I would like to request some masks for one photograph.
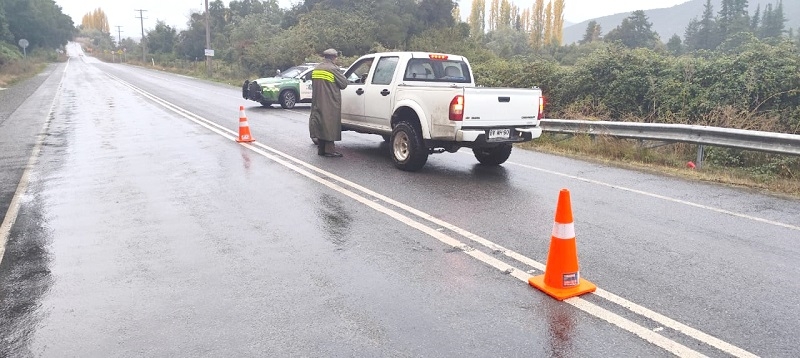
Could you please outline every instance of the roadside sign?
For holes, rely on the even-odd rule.
[[[214,50],[212,49],[205,49],[205,56],[212,57],[214,57]]]
[[[18,43],[20,47],[23,47],[24,57],[26,57],[26,49],[29,45],[29,44],[28,40],[24,39],[20,39]]]

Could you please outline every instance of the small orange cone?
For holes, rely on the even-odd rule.
[[[592,283],[580,277],[577,253],[577,249],[574,226],[569,193],[568,189],[562,189],[559,194],[556,212],[545,273],[529,279],[529,284],[558,300],[563,300],[568,298],[595,291],[597,287]]]
[[[255,141],[250,132],[249,125],[245,114],[244,107],[240,105],[239,114],[239,137],[236,142],[251,142]]]

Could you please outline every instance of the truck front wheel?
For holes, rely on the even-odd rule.
[[[481,164],[494,166],[499,165],[505,162],[509,157],[511,153],[512,149],[512,144],[501,144],[495,147],[485,148],[473,148],[473,152],[476,158]]]
[[[428,152],[423,140],[414,126],[407,122],[400,122],[394,127],[391,137],[392,158],[397,168],[406,171],[416,171],[422,168],[426,162],[428,157]]]

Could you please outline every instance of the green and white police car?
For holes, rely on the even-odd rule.
[[[294,108],[297,103],[311,103],[312,98],[311,77],[311,72],[317,63],[304,63],[304,64],[292,67],[271,78],[261,78],[253,80],[245,80],[242,89],[243,99],[256,101],[267,107],[277,104],[286,109]]]

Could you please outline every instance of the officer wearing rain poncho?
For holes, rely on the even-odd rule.
[[[334,49],[328,49],[322,53],[324,58],[323,62],[316,66],[312,72],[312,103],[309,121],[309,130],[311,138],[318,138],[318,154],[327,157],[342,157],[341,153],[335,151],[335,141],[341,141],[341,90],[347,88],[347,80],[334,63],[339,53]]]

